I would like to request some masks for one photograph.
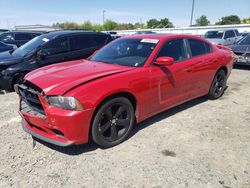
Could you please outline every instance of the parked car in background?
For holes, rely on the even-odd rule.
[[[9,51],[17,49],[17,46],[12,44],[6,44],[0,41],[0,52]]]
[[[86,58],[88,57],[97,50],[112,40],[110,36],[106,34],[102,33],[87,31],[69,31],[56,31],[44,34],[33,39],[16,50],[14,51],[0,53],[0,88],[4,89],[8,91],[13,91],[14,86],[19,80],[23,78],[25,74],[35,69],[48,65],[60,62],[79,59]]]
[[[240,33],[241,37],[243,38],[249,34],[250,34],[249,32],[242,32],[244,33]]]
[[[107,34],[109,34],[112,38],[114,40],[121,37],[121,35],[118,35],[118,33],[114,31],[108,31]]]
[[[7,32],[9,30],[5,29],[0,29],[0,34],[4,32]]]
[[[157,32],[149,31],[138,31],[134,34],[138,35],[143,34],[155,34]]]
[[[216,44],[223,45],[231,45],[235,43],[241,39],[242,38],[239,33],[237,29],[230,29],[228,30],[212,30],[205,33],[204,37],[211,42]]]
[[[235,60],[234,64],[245,65],[250,65],[250,34],[249,34],[246,36],[237,43],[237,44],[230,46],[233,51],[235,55]]]
[[[42,34],[38,32],[22,31],[9,31],[0,34],[0,41],[1,41],[7,44],[13,44],[19,47],[32,39]]]
[[[222,46],[218,47],[199,37],[184,35],[133,35],[133,36],[117,39],[110,43],[86,60],[73,61],[49,66],[36,70],[26,75],[22,83],[16,85],[15,89],[20,98],[20,112],[24,130],[33,136],[47,142],[61,146],[86,143],[92,138],[95,143],[104,148],[115,146],[127,138],[135,122],[140,122],[158,113],[192,99],[205,95],[212,99],[216,99],[222,96],[226,87],[227,78],[230,74],[233,63],[233,52],[228,48]]]

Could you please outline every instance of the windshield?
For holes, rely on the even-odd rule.
[[[41,46],[45,43],[49,41],[49,39],[47,39],[47,38],[43,36],[38,36],[40,37],[36,37],[31,40],[30,41],[26,43],[22,46],[15,50],[13,53],[14,56],[22,56],[22,57],[26,56],[31,53],[35,51],[37,48]]]
[[[223,35],[224,32],[222,31],[209,31],[205,33],[205,38],[210,39],[222,39]]]
[[[238,44],[243,45],[250,45],[250,34],[248,34],[248,35],[241,40],[240,40]]]
[[[102,62],[127,66],[133,66],[137,67],[139,66],[143,66],[146,61],[154,49],[159,40],[153,39],[141,39],[126,38],[122,39],[116,40],[105,47],[98,52],[92,57],[90,59],[91,61]]]

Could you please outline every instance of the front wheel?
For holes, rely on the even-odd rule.
[[[126,98],[122,97],[117,97],[119,98],[114,98],[108,101],[101,106],[97,112],[94,118],[92,125],[92,138],[94,142],[103,148],[108,148],[117,145],[125,140],[129,134],[132,128],[134,122],[134,118],[135,114],[134,109],[130,101]]]
[[[223,95],[226,88],[226,84],[227,80],[226,72],[225,71],[221,69],[222,70],[219,70],[216,74],[214,78],[208,94],[209,99],[214,100],[219,98]]]

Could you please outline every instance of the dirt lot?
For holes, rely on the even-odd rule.
[[[1,107],[0,112],[0,187],[128,187],[186,187],[245,188],[250,188],[250,70],[234,69],[228,83],[229,87],[223,98],[216,101],[210,101],[203,97],[190,102],[160,114],[136,126],[129,140],[118,146],[107,150],[102,150],[91,144],[66,148],[61,148],[38,142],[33,149],[32,138],[21,130],[20,119],[17,113],[17,96],[13,93],[0,96]]]

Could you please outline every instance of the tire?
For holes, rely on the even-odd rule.
[[[112,147],[119,144],[125,140],[129,134],[133,126],[135,114],[134,109],[131,103],[127,98],[122,97],[118,97],[109,100],[106,102],[100,107],[95,115],[93,120],[91,132],[92,140],[98,145],[102,148],[107,148]]]
[[[15,76],[11,83],[10,89],[7,91],[12,92],[14,91],[14,89],[15,84],[17,84],[21,83],[24,77],[24,75],[22,74],[18,74],[20,75]]]
[[[210,87],[209,93],[208,94],[208,98],[212,100],[218,99],[219,98],[223,95],[226,88],[227,78],[226,72],[224,70],[220,69],[216,74]]]

